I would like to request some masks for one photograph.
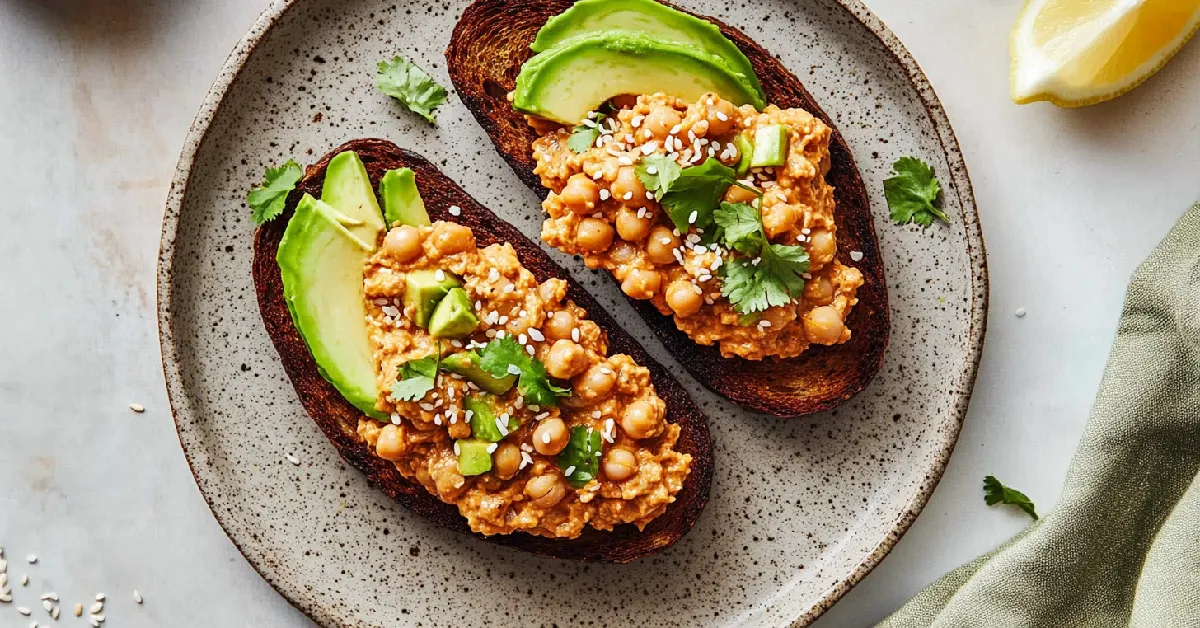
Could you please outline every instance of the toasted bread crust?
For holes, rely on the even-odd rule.
[[[319,196],[329,159],[349,149],[358,152],[375,186],[387,170],[405,167],[412,169],[432,220],[451,220],[472,228],[480,247],[499,242],[511,243],[525,267],[540,280],[568,277],[535,243],[482,206],[428,161],[383,139],[358,139],[342,145],[308,168],[302,181],[289,198],[285,215],[260,227],[255,235],[253,273],[262,318],[303,406],[346,461],[368,476],[370,481],[405,507],[443,527],[503,545],[543,555],[580,561],[627,562],[659,551],[679,540],[694,524],[707,501],[713,466],[711,445],[706,419],[682,387],[627,334],[612,319],[582,287],[568,278],[568,296],[607,332],[611,353],[625,353],[650,370],[657,393],[668,404],[667,420],[681,426],[681,435],[675,449],[693,456],[691,471],[674,503],[641,533],[633,525],[624,525],[609,533],[587,528],[583,535],[573,540],[556,540],[519,533],[486,537],[472,533],[455,506],[443,503],[417,483],[405,479],[392,464],[374,455],[355,433],[362,413],[349,403],[319,373],[313,357],[295,327],[284,299],[281,274],[275,257],[288,220],[303,193]],[[454,204],[461,208],[461,216],[451,217],[447,210]]]
[[[862,271],[865,281],[847,324],[854,334],[848,343],[831,347],[815,346],[798,358],[755,361],[722,357],[716,347],[698,345],[677,328],[672,318],[660,314],[649,301],[630,300],[671,354],[705,386],[746,408],[782,417],[796,417],[831,409],[863,390],[881,367],[890,329],[883,261],[874,230],[867,193],[845,140],[798,79],[774,57],[740,31],[709,17],[698,16],[715,24],[748,56],[763,86],[768,102],[783,108],[804,108],[834,129],[830,149],[833,166],[826,179],[835,188],[838,260]],[[531,145],[538,135],[512,107],[505,96],[513,89],[522,64],[532,56],[529,46],[546,20],[572,6],[572,0],[477,0],[465,10],[454,31],[446,53],[449,74],[460,97],[492,139],[496,147],[524,183],[543,196],[546,192],[535,173]],[[861,261],[849,260],[852,250],[864,253]]]

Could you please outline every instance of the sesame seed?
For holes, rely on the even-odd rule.
[[[434,411],[434,406],[430,403],[426,403],[422,402],[424,403],[419,403],[419,407],[423,410],[430,412]]]
[[[28,616],[31,614],[31,610],[29,608],[25,607],[17,607],[17,609],[16,609],[21,615]]]
[[[36,564],[38,559],[36,555],[32,554],[30,554],[27,558],[27,562],[30,564]]]
[[[143,598],[139,591],[135,589],[132,595],[134,601],[138,604],[143,604]]]
[[[549,416],[550,412],[543,412],[535,416],[535,420],[539,421]]]
[[[575,466],[569,466],[563,473],[567,476],[571,476],[574,472],[576,468]]]
[[[130,411],[131,410],[136,413],[142,413],[145,411],[145,407],[143,405],[136,403],[129,404]]]
[[[549,432],[544,432],[543,435],[542,440],[544,444],[549,444],[551,439]]]
[[[446,277],[445,272],[441,269],[437,269],[435,273],[435,279],[439,281],[443,281]]]
[[[1026,316],[1027,312],[1025,308],[1021,307],[1016,310],[1015,314],[1018,318],[1022,318]]]
[[[611,196],[611,192],[607,189],[600,189],[599,194],[599,198],[602,200],[608,200]]]
[[[703,290],[699,285],[693,284],[692,286],[694,290],[697,294],[703,294]]]
[[[638,209],[637,216],[640,219],[644,218],[646,214],[646,209],[643,207]],[[648,199],[653,199],[653,194],[648,191],[647,194]]]
[[[851,259],[856,262],[863,260],[864,254],[860,251],[853,251],[849,254]]]
[[[56,621],[60,618],[60,609],[56,605],[50,613],[52,618]]]
[[[593,174],[591,178],[594,180],[598,180],[602,178],[603,176],[603,172],[598,170]]]
[[[646,168],[646,172],[651,175],[655,175],[658,171],[656,166],[651,165]]]
[[[633,196],[633,192],[632,191],[628,191],[621,197],[625,200],[631,200]]]
[[[94,628],[99,628],[100,624],[99,620],[94,617],[90,617],[89,620],[90,625]]]
[[[514,375],[521,375],[521,369],[517,365],[511,364],[506,368],[507,373]]]
[[[527,465],[532,464],[532,459],[528,452],[522,451],[521,456],[522,459],[520,464],[519,469],[524,469]]]
[[[56,593],[50,592],[41,595],[40,599],[44,601],[50,600],[51,601],[58,601],[59,599]]]
[[[21,580],[21,585],[23,586],[27,586],[29,581],[29,578],[27,574],[23,574]]]
[[[461,455],[460,446],[458,441],[455,441],[454,445],[453,446],[453,450],[456,456]]]
[[[454,216],[461,216],[462,210],[458,205],[453,205],[449,207],[449,213]]]
[[[495,418],[495,424],[497,428],[500,432],[502,436],[507,436],[509,432],[506,422],[500,417]]]
[[[54,609],[54,605],[52,601],[46,599],[41,602],[43,607],[48,613]]]
[[[633,164],[632,160],[629,157],[625,156],[618,157],[618,164],[628,166]]]
[[[498,447],[498,443],[491,443],[486,449],[487,453],[491,454],[495,452]]]
[[[511,283],[509,283],[504,287],[503,292],[507,294],[513,292],[515,289],[515,285]]]
[[[526,350],[530,355],[534,355],[535,353],[535,348],[531,345],[526,345]]]
[[[578,343],[580,339],[580,333],[578,328],[573,328],[571,332],[571,337],[573,341]]]
[[[83,612],[83,605],[81,604],[76,604],[74,612],[75,617],[81,617]]]
[[[599,410],[594,410],[591,415],[593,419],[597,419],[601,418],[602,414],[603,413]]]
[[[682,124],[677,124],[670,129],[669,133],[672,135],[678,134],[682,129]]]
[[[299,466],[300,460],[293,455],[289,454],[285,456],[289,462],[295,466]]]
[[[545,340],[543,333],[538,330],[539,329],[531,328],[528,330],[528,334],[533,340],[541,342]]]
[[[689,216],[688,219],[688,223],[691,224],[695,224],[696,221],[698,217],[698,212],[694,210]]]
[[[717,111],[716,114],[717,119],[721,121],[728,121],[729,117],[725,113],[721,111]]]

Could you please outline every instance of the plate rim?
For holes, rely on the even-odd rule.
[[[943,437],[926,482],[913,495],[889,531],[852,572],[824,590],[814,604],[789,623],[794,628],[804,628],[822,615],[880,564],[920,514],[943,476],[964,423],[983,352],[990,295],[986,251],[978,209],[963,153],[948,116],[925,73],[897,36],[860,0],[833,0],[873,35],[902,69],[929,117],[950,170],[946,175],[955,183],[952,187],[962,210],[959,218],[964,229],[971,274],[970,328],[967,339],[969,355],[954,387],[953,422]],[[175,259],[179,220],[196,157],[230,89],[259,43],[291,9],[311,0],[272,0],[229,54],[205,96],[186,134],[166,199],[156,267],[157,324],[164,379],[176,435],[199,492],[225,535],[260,577],[293,607],[326,628],[341,626],[341,619],[296,591],[285,591],[285,584],[274,580],[268,566],[253,558],[230,531],[198,472],[199,460],[184,442],[180,416],[190,413],[172,322],[173,296],[171,273]]]

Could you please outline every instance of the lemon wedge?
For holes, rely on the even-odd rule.
[[[1028,0],[1012,32],[1010,47],[1011,56],[1010,87],[1012,99],[1019,104],[1047,100],[1063,107],[1085,106],[1117,97],[1131,90],[1159,70],[1188,40],[1200,25],[1200,0]]]

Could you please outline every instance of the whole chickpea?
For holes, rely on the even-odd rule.
[[[520,464],[522,459],[520,453],[519,447],[511,443],[501,443],[493,454],[493,474],[500,479],[505,480],[511,479],[519,470]]]
[[[668,285],[666,292],[666,300],[669,307],[680,317],[686,317],[696,313],[701,308],[703,301],[700,293],[696,292],[696,285],[687,279],[679,279]]]
[[[836,242],[833,234],[829,231],[822,229],[818,229],[811,232],[807,246],[808,252],[812,261],[812,266],[818,268],[823,266],[832,261],[836,252]]]
[[[639,217],[636,211],[629,207],[623,207],[618,211],[615,222],[617,234],[624,240],[630,242],[635,242],[644,238],[649,234],[652,224],[651,219],[646,216]]]
[[[423,251],[422,246],[422,237],[419,229],[413,226],[403,225],[390,230],[384,238],[384,248],[387,254],[401,263],[408,262],[420,256]]]
[[[653,298],[659,291],[661,284],[661,276],[657,271],[634,268],[627,273],[621,285],[623,292],[632,298],[642,300]]]
[[[621,428],[632,438],[639,440],[656,436],[662,431],[662,417],[656,405],[649,401],[640,399],[629,404],[625,409],[619,420]]]
[[[834,289],[831,281],[826,277],[821,276],[810,281],[805,285],[804,298],[808,301],[821,305],[828,304],[833,297]]]
[[[433,247],[442,255],[450,255],[466,251],[475,246],[475,240],[473,234],[469,228],[455,223],[442,222],[436,226],[432,235]]]
[[[674,234],[670,228],[659,224],[651,230],[646,246],[647,257],[654,263],[660,265],[672,264],[676,261],[673,251],[680,246],[681,242],[680,238]]]
[[[604,363],[600,363],[592,366],[581,376],[574,386],[575,393],[581,397],[593,401],[607,396],[616,384],[617,378],[611,367]]]
[[[800,210],[793,205],[785,203],[777,203],[770,205],[764,206],[762,212],[763,225],[768,237],[775,237],[792,229],[801,215]]]
[[[734,185],[729,187],[724,196],[724,201],[731,203],[749,203],[753,201],[757,198],[757,194],[740,186]]]
[[[570,439],[570,432],[561,418],[552,417],[542,420],[536,427],[532,435],[533,446],[538,453],[549,456],[556,455],[565,449]]]
[[[617,482],[621,482],[628,479],[636,474],[638,465],[636,457],[632,452],[622,448],[612,448],[604,458],[603,469],[605,476],[610,480]]]
[[[643,126],[655,137],[661,139],[668,135],[671,129],[680,124],[682,120],[682,115],[672,107],[664,105],[656,106],[656,107],[648,113],[644,121]]]
[[[528,481],[524,490],[524,494],[530,497],[534,506],[547,509],[557,505],[566,495],[566,489],[562,482],[557,474],[536,476]]]
[[[572,335],[572,330],[576,328],[577,322],[576,318],[571,312],[563,310],[554,313],[547,322],[543,330],[546,336],[553,339],[569,339]]]
[[[620,264],[627,264],[637,257],[639,249],[631,243],[624,241],[618,241],[608,250],[608,256],[611,261]]]
[[[596,183],[584,173],[577,173],[569,178],[567,183],[559,195],[563,203],[571,210],[576,213],[589,213],[594,210],[599,200],[599,189]]]
[[[803,321],[805,332],[811,342],[816,344],[829,345],[837,343],[841,338],[845,326],[841,315],[834,306],[821,306],[813,309],[803,316]]]
[[[610,187],[612,197],[628,207],[639,208],[646,207],[650,201],[646,196],[646,189],[637,174],[634,166],[623,166],[618,169],[616,177]]]
[[[614,231],[612,226],[606,221],[595,218],[585,218],[578,225],[576,236],[577,243],[584,250],[592,252],[600,252],[608,249],[613,240]]]
[[[405,435],[403,428],[393,424],[388,424],[380,431],[376,445],[376,454],[380,457],[393,462],[400,460],[402,458],[406,448]]]
[[[545,362],[547,372],[553,377],[561,379],[568,379],[580,373],[587,368],[587,356],[585,350],[578,344],[568,339],[559,339],[553,344]]]
[[[736,123],[735,117],[737,113],[736,107],[730,102],[713,96],[714,104],[706,107],[706,115],[705,119],[708,123],[708,135],[724,135],[730,132]]]

